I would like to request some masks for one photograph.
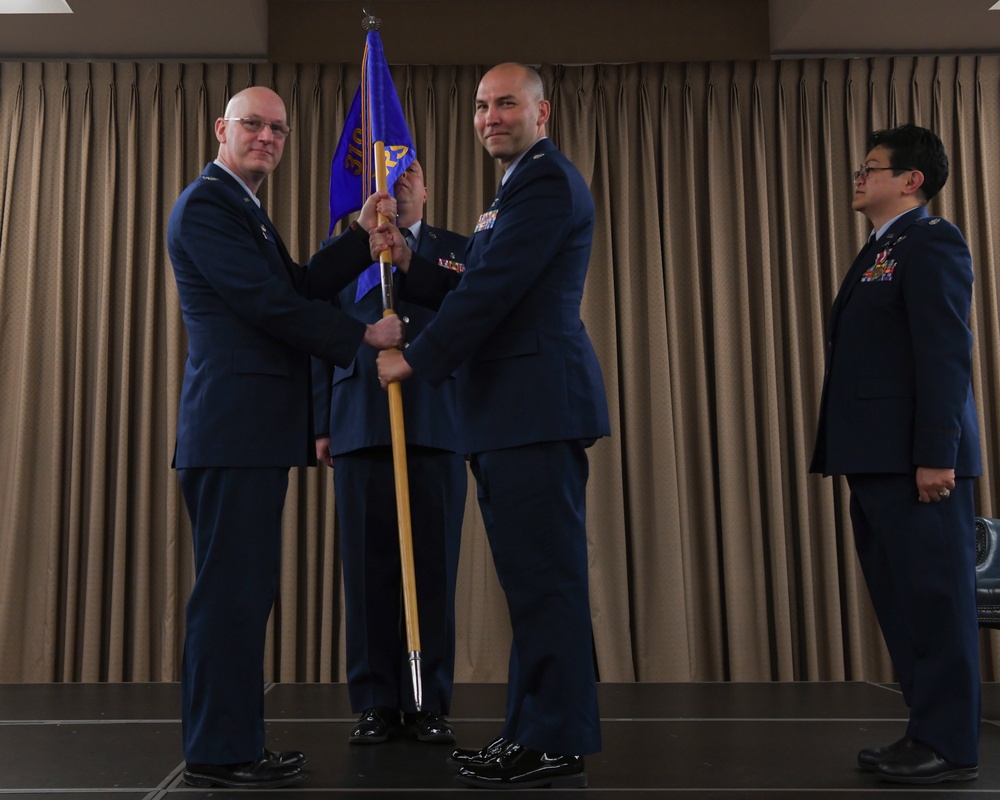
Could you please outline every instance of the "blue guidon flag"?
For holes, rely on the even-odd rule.
[[[390,194],[397,178],[404,173],[416,155],[395,87],[385,60],[381,41],[377,30],[368,31],[362,66],[362,79],[351,106],[331,165],[330,196],[330,234],[341,217],[361,209],[364,202],[376,189],[373,144],[379,140],[383,143],[386,155],[387,184]]]

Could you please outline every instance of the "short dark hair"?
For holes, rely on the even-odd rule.
[[[879,145],[890,151],[890,165],[896,173],[911,169],[918,170],[924,175],[924,181],[920,189],[925,203],[930,201],[946,183],[949,173],[949,162],[941,139],[929,129],[912,124],[904,124],[892,128],[875,131],[869,136],[869,151]]]

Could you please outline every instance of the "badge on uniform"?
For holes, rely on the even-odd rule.
[[[896,264],[896,260],[888,258],[891,251],[891,246],[882,250],[876,257],[875,262],[872,267],[865,271],[860,282],[881,282],[892,281]]]
[[[480,232],[484,230],[488,230],[494,227],[498,213],[498,209],[492,208],[481,215],[473,233]]]

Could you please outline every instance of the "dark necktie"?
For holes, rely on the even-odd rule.
[[[416,247],[415,239],[409,228],[401,228],[400,232],[403,236],[404,240],[411,251],[415,251]]]
[[[381,284],[381,266],[376,262],[365,270],[359,278],[356,293],[355,302],[360,301],[365,294]],[[411,250],[415,251],[416,247],[416,242],[411,231],[407,228],[401,228],[400,231],[407,245]]]
[[[877,250],[877,238],[873,232],[867,240],[865,245],[856,257],[848,274],[851,280],[849,286],[853,287],[858,281],[862,273],[872,264],[874,252]]]
[[[831,331],[835,328],[840,312],[847,303],[865,270],[870,267],[873,259],[873,254],[876,249],[877,239],[873,231],[865,245],[857,255],[842,284],[831,310]]]

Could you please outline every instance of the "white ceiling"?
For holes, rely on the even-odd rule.
[[[65,0],[0,0],[0,14],[33,13],[73,13]]]

